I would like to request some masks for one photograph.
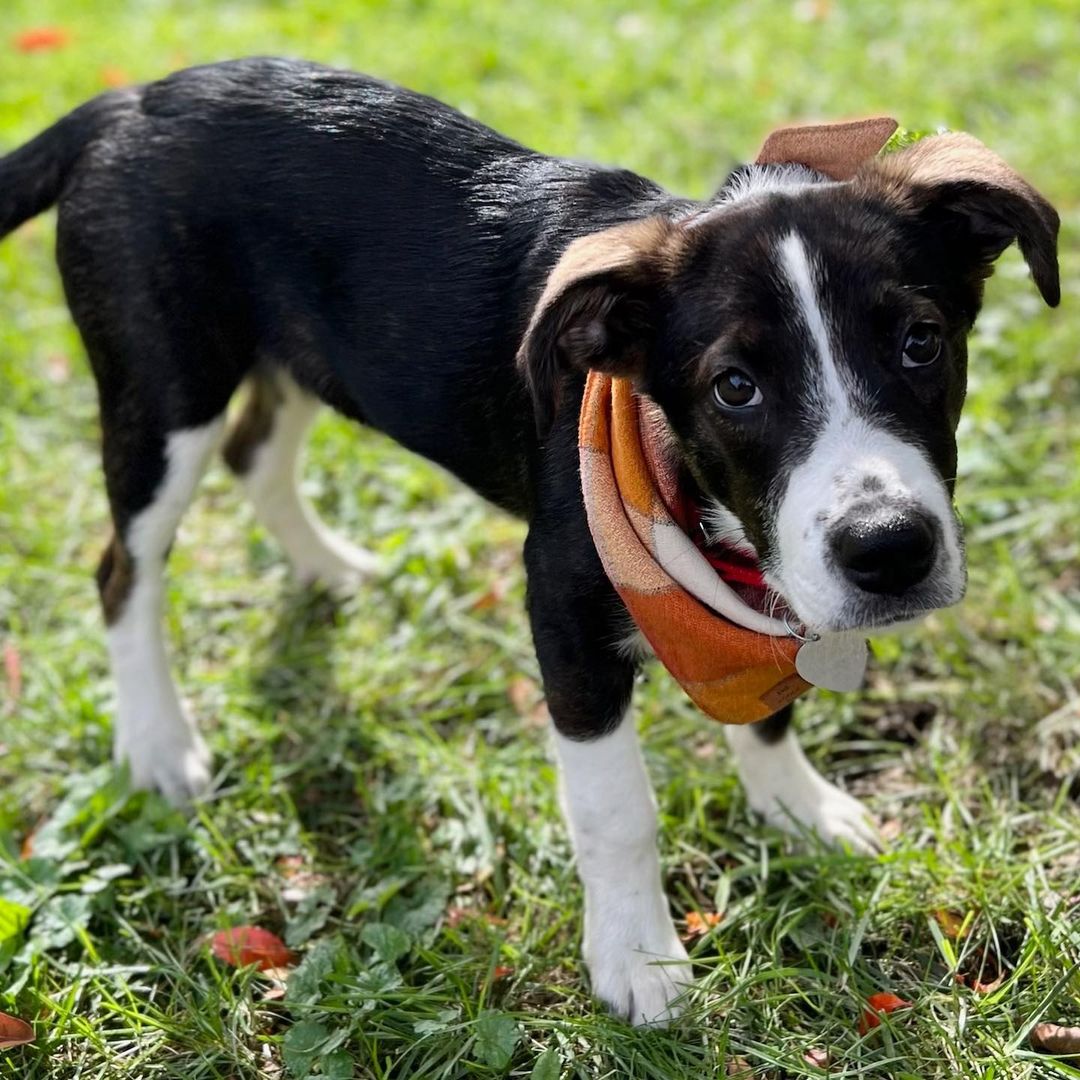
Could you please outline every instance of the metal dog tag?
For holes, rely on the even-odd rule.
[[[860,688],[864,679],[868,655],[868,648],[865,639],[856,634],[839,633],[826,635],[803,642],[795,656],[796,670],[803,679],[817,687],[840,692],[850,692]]]

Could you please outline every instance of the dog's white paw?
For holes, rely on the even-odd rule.
[[[118,738],[114,749],[115,761],[128,764],[133,787],[139,790],[157,790],[174,806],[186,806],[209,790],[211,777],[211,756],[202,738],[183,721],[184,729],[171,732],[164,737]]]
[[[735,755],[739,773],[751,807],[770,824],[796,836],[809,832],[816,833],[825,842],[839,846],[846,844],[858,852],[873,853],[881,850],[881,841],[872,817],[861,803],[824,778],[805,755],[790,731],[776,743],[763,738],[748,728],[732,725],[724,733]]]
[[[320,538],[323,542],[318,548],[312,547],[293,558],[293,569],[300,582],[306,585],[317,583],[324,585],[333,593],[347,597],[361,584],[378,573],[380,563],[377,556],[329,532],[322,531]]]
[[[857,852],[872,854],[882,851],[882,842],[872,815],[860,801],[819,776],[814,776],[813,782],[803,787],[796,785],[787,792],[771,792],[765,797],[759,796],[751,801],[751,806],[771,824],[791,834],[798,835],[804,831],[815,833],[825,842],[839,847],[846,846]]]
[[[624,909],[609,908],[605,913],[606,919],[599,925],[587,907],[586,936],[583,952],[589,972],[593,995],[607,1006],[610,1011],[638,1026],[667,1024],[682,1012],[677,1000],[693,980],[688,955],[666,912],[643,919]]]

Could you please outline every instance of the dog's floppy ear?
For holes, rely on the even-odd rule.
[[[1009,244],[1017,240],[1035,283],[1047,304],[1053,307],[1061,301],[1056,244],[1060,218],[1051,205],[1007,163],[972,136],[964,133],[949,133],[925,138],[903,150],[871,160],[859,173],[855,182],[878,190],[921,218],[955,232],[959,242],[970,244],[978,276],[989,276],[994,261]]]
[[[553,268],[533,312],[516,357],[532,395],[538,432],[543,436],[549,430],[558,409],[564,377],[568,371],[594,369],[618,376],[634,377],[642,372],[657,331],[659,292],[665,272],[665,253],[676,226],[664,218],[650,217],[584,236],[571,243]]]

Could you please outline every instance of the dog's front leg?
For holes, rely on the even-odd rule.
[[[617,650],[626,617],[586,537],[539,537],[535,526],[527,546],[530,618],[554,728],[554,739],[561,771],[562,800],[585,893],[584,953],[594,994],[618,1014],[638,1024],[669,1021],[676,1012],[675,1001],[692,977],[687,955],[674,928],[661,881],[657,841],[656,807],[629,708],[635,665]]]
[[[692,978],[686,952],[676,933],[662,887],[656,840],[656,805],[643,762],[632,717],[627,715],[612,732],[585,741],[560,734],[556,723],[555,742],[560,765],[564,813],[573,839],[579,873],[585,889],[584,956],[589,970],[594,994],[615,1012],[638,1024],[669,1021],[675,1013],[674,1001]]]

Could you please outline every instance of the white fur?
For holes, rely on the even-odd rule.
[[[717,201],[704,212],[687,223],[688,228],[696,228],[730,207],[774,195],[797,195],[809,187],[832,183],[803,166],[795,164],[771,164],[753,166],[740,172],[721,192]]]
[[[299,482],[301,451],[306,434],[320,406],[316,398],[306,393],[281,372],[274,375],[283,398],[274,415],[269,437],[255,449],[252,462],[242,481],[260,522],[280,543],[300,580],[304,582],[320,581],[336,589],[346,591],[375,570],[377,561],[372,554],[351,544],[325,527],[300,491]]]
[[[162,624],[165,559],[179,523],[221,435],[224,421],[217,420],[205,426],[173,433],[168,439],[166,451],[166,474],[152,502],[133,519],[123,540],[134,564],[134,583],[117,620],[107,630],[107,644],[116,686],[117,706],[113,750],[117,760],[129,762],[133,783],[140,788],[157,787],[173,802],[186,802],[205,789],[209,781],[209,754],[195,727],[182,708],[169,669]]]
[[[861,390],[840,368],[834,355],[838,346],[820,299],[820,273],[798,235],[790,232],[779,245],[778,264],[797,302],[799,315],[813,342],[816,364],[808,402],[821,422],[821,431],[808,457],[792,470],[780,498],[776,521],[777,557],[766,570],[766,583],[783,595],[799,619],[814,631],[834,631],[854,628],[859,621],[848,614],[859,592],[829,563],[826,534],[864,494],[862,484],[869,479],[880,482],[882,502],[917,506],[937,520],[943,542],[930,578],[934,583],[933,607],[958,602],[964,589],[964,560],[955,516],[943,482],[924,452],[866,419],[857,409]]]
[[[701,506],[701,517],[709,543],[727,545],[753,557],[757,558],[757,551],[747,536],[742,522],[729,510],[715,499],[707,498]]]
[[[627,660],[634,662],[640,662],[654,657],[655,653],[647,639],[636,625],[631,624],[625,635],[616,642],[615,648],[618,655]]]
[[[573,840],[579,873],[585,890],[584,954],[595,996],[636,1024],[668,1021],[678,1012],[675,1001],[691,978],[687,954],[675,930],[661,883],[656,838],[656,805],[640,751],[634,723],[628,715],[614,732],[589,742],[574,741],[555,733],[554,741],[561,768],[563,808]]]
[[[724,730],[750,805],[772,825],[790,833],[815,832],[827,843],[850,845],[855,850],[869,852],[879,850],[880,844],[873,821],[861,803],[822,777],[809,761],[790,730],[776,743],[768,744],[747,726],[725,725]]]

